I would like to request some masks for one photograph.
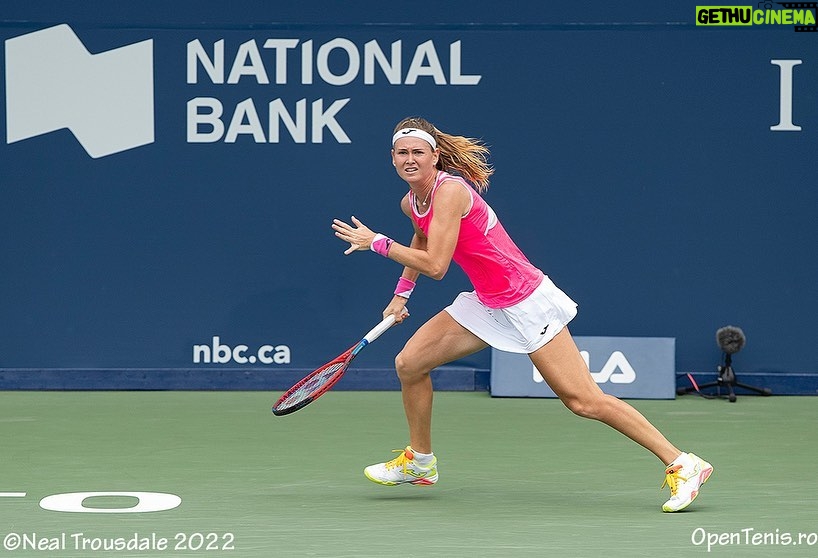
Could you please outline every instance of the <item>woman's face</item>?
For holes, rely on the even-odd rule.
[[[432,176],[436,176],[437,170],[435,166],[438,160],[438,151],[432,149],[430,144],[422,139],[408,136],[401,138],[396,141],[392,150],[392,158],[398,175],[409,184],[427,181]]]

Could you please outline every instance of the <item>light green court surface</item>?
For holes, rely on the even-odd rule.
[[[681,448],[692,450],[713,463],[716,471],[688,512],[664,515],[659,509],[669,490],[659,491],[664,469],[652,455],[604,425],[575,417],[554,399],[492,399],[486,393],[437,392],[435,404],[435,449],[439,459],[440,482],[434,487],[381,487],[364,479],[363,466],[390,458],[407,440],[399,392],[334,392],[294,415],[274,418],[269,409],[278,393],[200,392],[3,392],[0,419],[2,434],[0,493],[25,493],[0,498],[0,556],[28,557],[167,556],[270,557],[496,557],[541,556],[573,557],[704,556],[711,546],[711,556],[818,556],[818,485],[815,481],[818,398],[740,396],[737,403],[686,396],[674,401],[631,401]],[[180,496],[182,504],[171,510],[141,513],[91,513],[43,510],[39,502],[47,496],[75,492],[161,492]],[[108,495],[85,500],[88,510],[132,508],[142,502],[133,497]],[[167,539],[167,549],[97,551],[90,547],[125,543],[135,538],[141,542]],[[52,548],[12,550],[16,535]]]

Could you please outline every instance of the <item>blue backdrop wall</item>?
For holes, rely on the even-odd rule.
[[[230,369],[246,376],[288,379],[333,357],[378,320],[401,268],[369,252],[346,256],[330,228],[332,218],[356,215],[372,228],[406,242],[412,229],[397,205],[405,190],[389,160],[391,129],[403,116],[421,114],[446,131],[482,138],[490,147],[496,172],[487,198],[524,251],[581,305],[572,329],[578,335],[675,337],[677,371],[712,372],[720,357],[714,331],[727,324],[742,327],[748,343],[735,362],[742,373],[818,374],[818,359],[810,341],[817,335],[816,183],[812,170],[818,126],[818,33],[796,32],[792,23],[720,28],[697,26],[694,2],[575,3],[561,7],[504,8],[493,2],[454,2],[419,15],[359,4],[242,2],[82,2],[10,1],[0,11],[3,115],[0,165],[0,368],[7,387],[34,385],[23,380],[59,370],[185,371],[178,387],[197,386],[197,374]],[[422,278],[411,301],[412,319],[369,348],[359,367],[390,369],[394,355],[414,329],[470,285],[454,268],[441,283]],[[467,369],[488,370],[489,354],[484,352],[457,364]],[[77,55],[67,40],[72,34],[88,51]]]

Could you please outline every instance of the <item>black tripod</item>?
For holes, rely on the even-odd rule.
[[[721,398],[721,390],[724,386],[727,391],[727,399],[731,402],[736,402],[736,395],[734,391],[735,386],[766,396],[772,395],[772,391],[768,388],[761,388],[745,384],[737,381],[732,366],[732,359],[730,353],[725,353],[725,364],[718,367],[719,378],[716,381],[703,384],[697,387],[682,388],[677,390],[677,394],[682,395],[703,389],[717,387],[716,397]]]

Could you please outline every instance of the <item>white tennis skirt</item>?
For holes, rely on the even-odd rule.
[[[454,320],[492,347],[509,352],[530,354],[543,346],[561,331],[577,315],[577,304],[545,276],[541,284],[529,297],[517,304],[507,308],[497,309],[489,308],[480,302],[475,292],[463,292],[458,295],[451,305],[445,308]]]

